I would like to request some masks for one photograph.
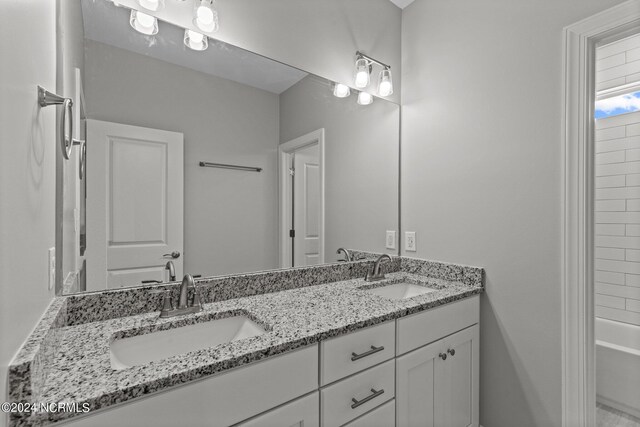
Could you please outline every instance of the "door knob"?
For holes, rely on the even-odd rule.
[[[448,349],[447,352],[452,356],[456,355],[455,354],[455,349]]]
[[[163,257],[170,257],[174,259],[176,259],[180,257],[180,255],[181,255],[179,251],[174,251],[168,254],[163,254]]]
[[[439,356],[442,360],[446,360],[447,358],[447,354],[445,353],[440,353]]]

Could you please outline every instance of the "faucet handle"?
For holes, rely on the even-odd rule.
[[[173,310],[173,305],[171,299],[171,293],[170,289],[163,288],[165,289],[150,290],[149,293],[152,294],[163,294],[163,306],[161,312],[161,317],[166,314]]]

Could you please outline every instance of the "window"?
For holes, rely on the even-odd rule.
[[[615,116],[633,112],[640,111],[640,91],[595,101],[595,118],[597,119]]]

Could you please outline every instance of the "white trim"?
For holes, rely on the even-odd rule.
[[[319,229],[320,242],[319,247],[320,256],[319,263],[323,265],[325,254],[325,130],[322,128],[297,138],[279,145],[278,150],[279,202],[279,265],[283,268],[290,267],[286,264],[291,258],[290,247],[287,242],[289,238],[288,233],[290,221],[290,213],[287,207],[287,200],[286,196],[290,187],[288,158],[291,153],[301,148],[309,145],[318,144],[319,154],[320,196]]]
[[[594,150],[593,143],[595,88],[595,45],[629,32],[634,22],[640,19],[640,0],[631,0],[565,28],[564,33],[564,55],[563,72],[564,76],[563,123],[563,166],[562,281],[562,421],[564,427],[595,426],[595,360],[593,258],[593,234]]]

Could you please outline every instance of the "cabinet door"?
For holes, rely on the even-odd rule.
[[[438,357],[442,350],[443,342],[439,341],[432,344],[422,347],[396,359],[396,427],[440,427],[444,425],[435,423],[434,414],[434,395],[435,373]]]
[[[447,355],[446,359],[437,356],[435,372],[434,405],[435,409],[434,418],[436,426],[461,427],[478,427],[478,406],[479,388],[478,377],[479,364],[478,347],[479,335],[478,326],[476,325],[446,337],[443,341],[442,353]]]
[[[319,427],[319,391],[267,412],[248,421],[239,424],[235,427]]]

